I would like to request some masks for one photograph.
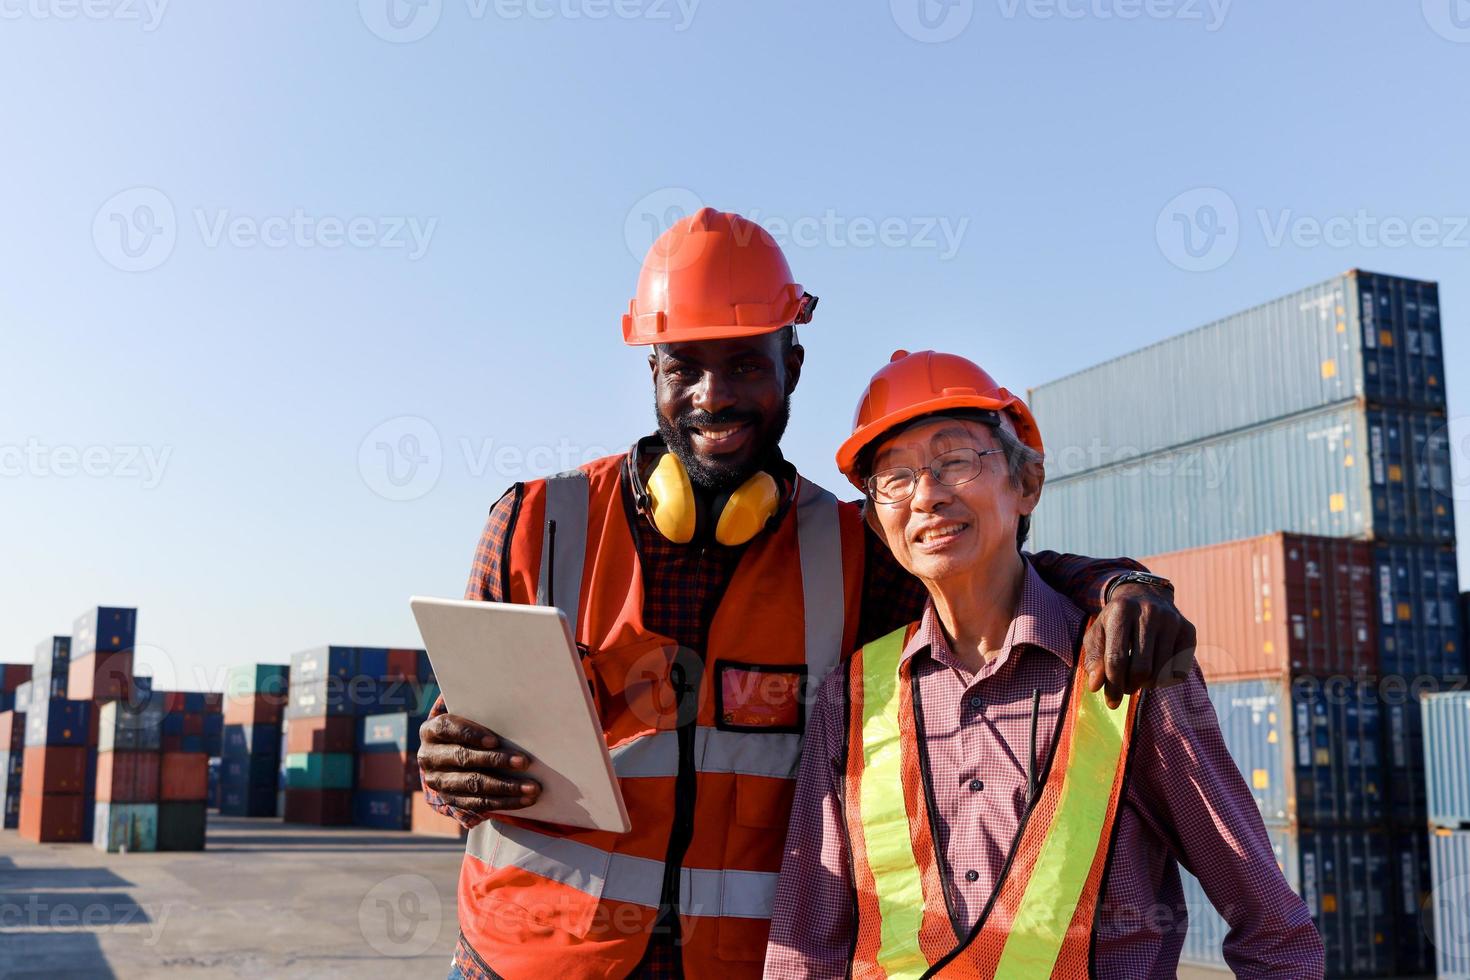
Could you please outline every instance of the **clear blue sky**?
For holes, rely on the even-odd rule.
[[[160,0],[6,0],[0,4],[0,126],[7,152],[0,192],[0,442],[3,446],[0,659],[19,661],[91,603],[137,605],[141,641],[165,652],[182,687],[206,686],[219,668],[324,643],[416,645],[408,594],[459,595],[485,511],[507,484],[628,443],[653,427],[644,352],[622,346],[619,328],[651,226],[697,201],[783,223],[798,279],[821,297],[786,453],[820,483],[839,486],[831,459],[864,380],[896,346],[963,351],[1019,390],[1357,266],[1441,281],[1452,412],[1465,410],[1470,373],[1470,246],[1465,93],[1470,86],[1470,13],[1445,0],[1378,4],[1106,0],[880,0],[858,5],[672,0],[365,0],[361,3],[167,4]],[[1218,188],[1239,211],[1238,240],[1206,256],[1202,272],[1155,231],[1166,204],[1195,188]],[[1335,245],[1270,240],[1281,218],[1322,220],[1433,218],[1429,240],[1401,245],[1361,230]]]

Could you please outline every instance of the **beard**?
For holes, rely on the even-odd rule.
[[[772,458],[789,423],[790,394],[784,396],[779,413],[762,428],[759,416],[752,413],[733,411],[713,413],[692,410],[672,422],[656,409],[658,430],[666,446],[682,463],[694,487],[707,492],[718,493],[737,488],[757,472],[761,471]],[[714,425],[747,422],[755,425],[754,450],[747,459],[702,459],[694,451],[690,434],[691,429]]]

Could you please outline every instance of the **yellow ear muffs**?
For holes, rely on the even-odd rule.
[[[685,545],[698,538],[707,539],[710,534],[709,525],[713,524],[713,538],[724,546],[737,546],[752,540],[764,527],[780,507],[780,488],[774,477],[765,471],[756,473],[734,491],[716,496],[712,501],[696,492],[684,466],[673,453],[663,453],[645,483],[649,517],[657,530],[669,541]]]
[[[715,528],[715,538],[721,545],[734,546],[746,543],[760,532],[777,510],[780,502],[779,489],[775,480],[770,474],[763,471],[755,474],[731,494],[720,509]]]
[[[664,537],[676,543],[686,544],[693,540],[698,521],[697,507],[692,484],[685,469],[673,453],[664,453],[647,480],[646,487],[649,500],[649,516],[655,526]]]

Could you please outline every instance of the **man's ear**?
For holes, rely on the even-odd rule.
[[[648,363],[652,377],[653,376],[656,380],[658,371],[656,350],[649,354],[648,359]]]
[[[785,353],[784,361],[786,372],[786,394],[790,395],[794,392],[799,382],[804,359],[804,347],[794,342],[789,351]]]
[[[1045,472],[1043,463],[1039,460],[1025,465],[1019,474],[1021,482],[1021,496],[1020,513],[1025,516],[1031,515],[1039,504],[1039,500],[1045,481]]]

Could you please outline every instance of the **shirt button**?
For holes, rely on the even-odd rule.
[[[965,874],[965,879],[969,882],[974,882],[978,880],[979,876],[978,871],[972,869],[967,871]]]
[[[971,707],[978,710],[982,707],[982,699],[978,696],[973,696],[968,700]]]
[[[983,788],[983,782],[978,779],[972,779],[969,784],[969,788],[971,792],[980,792]]]

